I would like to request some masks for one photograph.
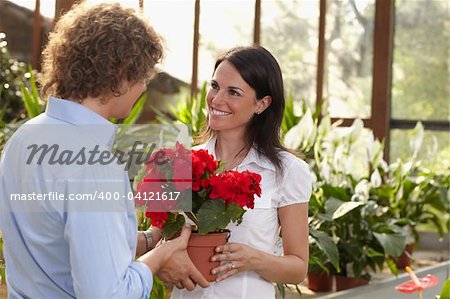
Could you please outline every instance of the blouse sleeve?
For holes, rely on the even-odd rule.
[[[310,172],[309,167],[306,162],[296,157],[293,157],[289,159],[288,163],[285,164],[287,168],[285,170],[278,194],[279,196],[278,207],[281,207],[293,204],[300,203],[307,203],[311,195],[312,189],[312,178]]]

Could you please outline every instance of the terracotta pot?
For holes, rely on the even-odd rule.
[[[414,243],[411,243],[406,245],[405,250],[399,258],[394,260],[395,263],[398,269],[403,269],[407,266],[410,266],[411,264],[411,260],[412,254],[414,247]]]
[[[369,283],[369,280],[364,278],[356,278],[348,277],[340,275],[336,275],[335,277],[336,285],[336,291],[339,291],[357,287],[365,285]]]
[[[229,237],[229,232],[224,232],[222,233],[212,233],[205,235],[201,235],[194,233],[192,233],[189,240],[187,249],[189,257],[197,268],[208,281],[211,282],[215,281],[217,275],[212,275],[211,272],[212,269],[219,266],[221,262],[210,262],[211,257],[215,254],[215,247],[220,245],[224,245],[227,241]]]
[[[328,276],[325,272],[308,272],[308,288],[313,291],[320,292],[327,292],[332,291],[333,278],[332,276]]]

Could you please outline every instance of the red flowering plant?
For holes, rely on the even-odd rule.
[[[185,222],[184,214],[194,223],[199,234],[203,234],[224,231],[230,222],[240,224],[246,208],[253,209],[255,196],[261,196],[261,175],[247,171],[240,172],[236,171],[223,171],[222,162],[218,161],[206,150],[189,150],[177,142],[175,150],[163,149],[151,155],[144,174],[136,187],[135,199],[137,204],[146,206],[146,217],[151,218],[151,225],[161,228],[163,237],[169,238],[182,229]],[[151,195],[157,192],[165,194],[166,201],[162,200],[147,200]],[[173,200],[176,194],[177,199]]]

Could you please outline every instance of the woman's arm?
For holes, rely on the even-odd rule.
[[[286,206],[278,209],[283,238],[284,256],[276,256],[251,247],[243,244],[231,243],[218,247],[215,251],[219,253],[211,259],[219,261],[230,261],[230,263],[225,264],[214,269],[215,273],[221,272],[217,280],[219,281],[243,271],[255,271],[262,277],[267,280],[277,283],[288,283],[297,284],[301,282],[305,279],[307,271],[309,250],[308,237],[309,233],[308,228],[308,203],[300,203]]]
[[[265,256],[257,267],[256,271],[261,276],[267,280],[278,283],[286,283],[299,284],[305,279],[308,265],[309,251],[308,237],[309,233],[308,224],[308,203],[295,204],[279,208],[279,215],[283,242],[284,256],[276,256],[263,252],[262,254]]]
[[[144,233],[143,231],[138,231],[137,242],[136,252],[136,256],[138,257],[144,254],[149,250],[153,249],[161,239],[161,230],[158,228],[154,227],[150,227],[147,231],[150,233],[151,237],[151,244],[147,244],[147,238]]]

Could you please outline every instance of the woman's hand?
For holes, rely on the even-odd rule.
[[[263,252],[259,250],[253,248],[247,245],[238,243],[228,243],[225,245],[219,246],[215,248],[216,253],[211,259],[211,261],[215,261],[224,262],[218,267],[214,268],[211,272],[213,274],[218,274],[216,281],[220,281],[225,279],[238,273],[244,271],[256,271],[259,267],[260,263],[262,259]]]
[[[153,274],[158,276],[162,281],[173,284],[179,288],[185,288],[191,292],[197,284],[204,288],[209,286],[210,284],[203,276],[194,265],[190,259],[186,250],[191,231],[190,225],[185,225],[183,228],[179,237],[162,243],[139,258],[137,261],[142,262],[148,266]]]

